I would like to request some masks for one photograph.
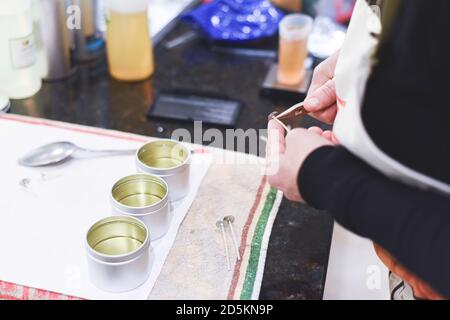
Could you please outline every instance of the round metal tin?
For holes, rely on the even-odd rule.
[[[165,180],[170,188],[169,197],[171,201],[176,201],[185,197],[189,193],[190,166],[191,154],[189,150],[179,142],[172,140],[166,140],[164,139],[151,142],[141,147],[137,152],[136,159],[136,163],[138,171],[159,176]]]
[[[169,187],[163,179],[149,174],[135,174],[123,178],[114,184],[111,191],[111,201],[114,214],[129,216],[135,217],[144,222],[150,232],[151,240],[155,240],[165,235],[169,229],[171,217],[170,213],[169,192]]]
[[[150,273],[152,262],[149,233],[147,227],[139,220],[132,217],[118,216],[113,216],[101,220],[95,223],[88,231],[86,235],[86,244],[89,275],[91,280],[94,285],[103,290],[111,292],[125,292],[136,288],[146,281]]]

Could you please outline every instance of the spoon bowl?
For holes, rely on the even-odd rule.
[[[49,165],[60,163],[68,159],[73,155],[77,148],[73,143],[67,142],[55,142],[40,147],[28,153],[19,159],[19,164],[23,166],[34,167],[44,166]]]
[[[56,142],[45,145],[33,150],[22,157],[18,158],[18,163],[23,166],[30,167],[39,167],[59,164],[75,157],[76,156],[80,156],[80,158],[89,158],[103,156],[135,154],[136,150],[89,150],[81,148],[71,142],[64,141],[60,142]]]

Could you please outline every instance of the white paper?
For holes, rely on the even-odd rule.
[[[390,298],[388,282],[388,271],[375,253],[372,242],[368,239],[364,239],[350,232],[339,225],[335,223],[330,253],[324,295],[324,300],[387,300]]]
[[[0,118],[0,280],[87,299],[147,299],[162,268],[165,260],[174,242],[177,232],[195,197],[199,186],[209,167],[211,157],[207,154],[193,154],[193,164],[191,172],[191,190],[188,196],[182,200],[174,211],[171,227],[167,235],[152,243],[155,255],[155,260],[149,280],[137,289],[126,293],[114,294],[102,291],[93,286],[88,278],[86,255],[84,243],[86,232],[91,225],[98,220],[111,215],[111,209],[109,200],[110,190],[114,182],[127,175],[136,173],[133,155],[83,160],[74,160],[59,166],[34,169],[21,167],[17,163],[17,157],[38,146],[55,141],[70,141],[86,148],[101,149],[137,149],[143,143],[88,133],[66,130],[45,125],[31,125]]]
[[[161,31],[187,7],[193,1],[191,0],[151,0],[148,13],[149,14],[150,30],[152,37],[154,37]]]

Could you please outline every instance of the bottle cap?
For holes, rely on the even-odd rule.
[[[22,12],[31,8],[31,1],[29,0],[18,0],[14,1],[0,1],[0,16],[7,16],[14,15],[18,12]]]
[[[134,13],[146,12],[151,1],[147,0],[129,0],[125,1],[121,0],[106,0],[105,3],[105,7],[110,10],[116,12],[129,14]]]

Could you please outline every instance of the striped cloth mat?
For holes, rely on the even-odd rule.
[[[264,271],[265,261],[270,232],[280,204],[282,196],[274,189],[269,187],[265,179],[263,179],[257,194],[254,205],[248,217],[241,239],[241,246],[240,251],[243,258],[240,264],[236,265],[232,281],[229,290],[228,299],[235,299],[246,300],[258,298]]]
[[[264,176],[262,159],[252,156],[211,148],[207,151],[214,153],[215,159],[200,188],[198,195],[180,228],[177,237],[149,299],[227,299],[240,300],[258,299],[262,281],[268,244],[271,232],[283,195],[269,186]],[[6,282],[0,280],[0,299],[26,300],[31,299],[78,299],[66,295]],[[227,229],[228,245],[233,263],[233,269],[228,271],[221,234],[216,225],[216,221],[228,215],[235,216],[234,229],[238,238],[239,250],[242,260],[237,260],[229,231]],[[50,125],[57,123],[61,127],[60,122],[41,120]],[[235,160],[233,164],[224,164],[224,159]],[[8,115],[20,119],[20,116]]]

